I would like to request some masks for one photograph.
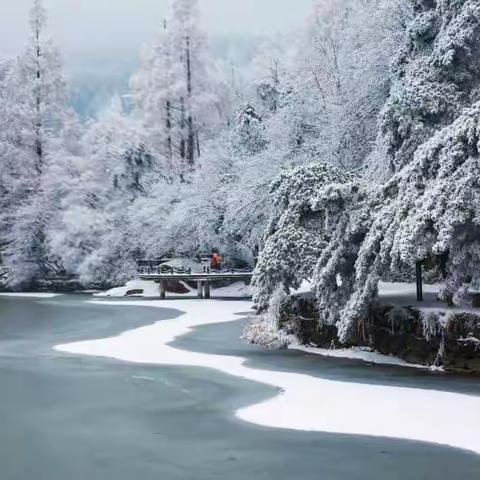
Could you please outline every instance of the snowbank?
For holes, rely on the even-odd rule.
[[[244,358],[183,351],[168,345],[176,338],[187,333],[197,326],[238,320],[238,313],[246,312],[248,304],[241,302],[227,302],[183,300],[170,301],[142,302],[94,302],[98,304],[133,306],[151,306],[178,309],[187,312],[177,319],[161,321],[153,325],[126,332],[117,337],[58,346],[56,350],[70,353],[108,357],[130,362],[212,368],[224,373],[273,386],[280,389],[282,393],[267,401],[238,410],[235,414],[243,420],[260,425],[299,430],[392,437],[437,443],[470,450],[480,454],[480,436],[475,426],[480,424],[480,397],[432,390],[351,383],[322,379],[303,374],[262,370],[246,367]]]
[[[62,294],[46,293],[0,293],[0,296],[7,297],[29,298],[40,298],[38,299],[47,298],[52,298],[60,295]]]
[[[379,282],[379,296],[389,296],[408,297],[416,299],[416,283],[387,282]],[[442,287],[442,284],[423,284],[423,290],[424,294],[437,294]]]
[[[159,285],[154,282],[150,281],[137,280],[133,280],[128,282],[125,286],[115,288],[102,292],[94,294],[94,296],[99,297],[123,297],[132,292],[141,290],[143,292],[134,296],[149,297],[160,297]]]
[[[210,261],[204,262],[198,262],[191,259],[183,258],[173,258],[161,264],[167,266],[174,268],[178,268],[191,269],[192,272],[203,273],[204,269],[204,266],[210,266]]]
[[[296,344],[291,344],[288,348],[292,350],[296,350],[327,357],[351,359],[364,361],[370,363],[382,365],[394,365],[413,368],[424,369],[431,369],[433,368],[422,365],[409,363],[397,357],[386,355],[359,347],[346,348],[342,349],[328,349]]]
[[[220,288],[212,288],[212,295],[216,297],[239,298],[250,298],[253,294],[253,287],[242,282],[236,282],[228,286]]]
[[[393,283],[379,282],[379,298],[382,303],[400,306],[410,306],[423,311],[436,311],[440,312],[444,311],[457,313],[464,312],[479,313],[480,309],[472,307],[450,307],[440,301],[437,297],[439,292],[445,286],[442,284],[423,284],[423,302],[418,302],[416,294],[416,283]],[[471,290],[473,293],[475,290]]]
[[[315,287],[312,281],[308,280],[303,280],[299,288],[291,291],[291,294],[298,294],[314,292],[315,291]]]
[[[154,297],[159,297],[159,285],[152,281],[137,280],[133,280],[128,282],[125,286],[111,289],[107,291],[95,294],[96,297],[120,297],[131,296],[151,298]],[[211,292],[213,297],[240,298],[250,298],[253,292],[251,287],[241,282],[237,282],[228,286],[220,288],[212,288]],[[196,295],[196,289],[191,289],[188,285],[183,282],[179,282],[189,291],[185,294],[173,293],[166,295],[179,296],[183,296]],[[133,295],[126,295],[130,292],[134,292],[136,291],[143,291],[143,293],[137,293]]]

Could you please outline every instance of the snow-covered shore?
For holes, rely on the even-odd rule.
[[[152,281],[140,280],[138,279],[127,282],[125,286],[113,288],[103,292],[96,293],[94,296],[99,297],[123,297],[128,296],[150,298],[157,298],[160,296],[159,285]],[[212,295],[218,298],[226,297],[231,298],[248,298],[252,296],[252,288],[243,282],[235,282],[228,286],[217,288],[213,287],[211,290]],[[180,282],[186,288],[186,293],[173,293],[170,295],[177,297],[196,295],[196,290],[190,288],[186,283]],[[130,296],[129,292],[140,292]]]
[[[195,366],[215,369],[221,372],[272,386],[281,390],[280,394],[260,404],[253,405],[236,412],[237,417],[246,421],[265,426],[310,431],[379,436],[408,439],[442,444],[469,450],[480,454],[480,436],[475,426],[480,424],[480,397],[434,390],[363,384],[328,380],[299,373],[270,371],[246,367],[244,358],[183,351],[168,345],[176,338],[187,333],[197,326],[238,320],[240,313],[247,311],[250,303],[237,301],[228,302],[186,300],[164,301],[94,302],[98,304],[165,307],[184,311],[183,315],[176,319],[158,322],[153,325],[129,331],[117,337],[57,346],[56,350],[70,353],[108,357],[131,362],[167,365]]]
[[[16,293],[5,292],[1,292],[0,297],[26,298],[37,298],[42,299],[49,298],[53,298],[60,295],[61,294],[49,293],[40,293],[42,292],[37,293],[33,292],[33,293],[24,292]]]
[[[326,357],[337,358],[341,358],[353,360],[357,360],[380,365],[392,365],[411,368],[437,370],[441,370],[438,368],[433,369],[423,365],[409,363],[397,357],[382,354],[374,351],[370,351],[364,348],[358,347],[335,349],[329,349],[297,344],[291,344],[288,348],[292,350],[295,350]]]

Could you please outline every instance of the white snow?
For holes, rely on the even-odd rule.
[[[174,339],[187,333],[197,326],[238,320],[238,314],[247,311],[250,303],[236,301],[228,302],[186,300],[168,301],[94,302],[98,304],[133,306],[152,306],[179,309],[186,313],[176,319],[157,322],[153,325],[129,331],[116,337],[58,346],[55,350],[71,353],[107,357],[138,363],[204,367],[278,388],[282,392],[265,402],[240,409],[236,414],[240,419],[260,425],[289,429],[400,438],[442,444],[469,450],[480,454],[480,436],[476,427],[480,422],[480,397],[470,395],[423,389],[353,383],[322,379],[304,374],[255,369],[245,366],[245,358],[183,351],[169,345]]]
[[[385,365],[394,365],[413,368],[424,369],[428,369],[430,368],[423,365],[409,363],[404,360],[394,356],[385,355],[374,351],[359,347],[336,349],[329,349],[297,344],[291,344],[288,349],[301,351],[326,357],[353,359],[376,364]]]
[[[379,296],[387,296],[408,297],[416,300],[416,283],[387,282],[379,282]],[[443,286],[442,284],[423,284],[423,290],[424,294],[437,294]]]
[[[159,297],[159,285],[153,281],[137,280],[130,281],[124,286],[111,289],[104,292],[97,293],[93,296],[100,297],[125,297],[129,291],[140,290],[144,292],[131,296],[151,298],[154,297]],[[247,285],[243,282],[236,282],[225,287],[211,289],[212,296],[222,298],[222,297],[237,298],[251,297],[252,293],[252,287]],[[196,289],[192,289],[185,282],[179,282],[189,290],[186,294],[172,293],[167,293],[167,297],[170,296],[174,297],[190,295],[196,295]]]
[[[249,285],[247,285],[243,282],[236,282],[225,287],[217,288],[212,288],[212,295],[216,297],[220,297],[241,298],[243,297],[248,298],[253,295],[253,288]]]
[[[310,280],[303,280],[299,288],[294,290],[292,290],[291,294],[296,294],[309,293],[314,291],[314,285],[312,281]]]
[[[210,262],[203,263],[192,260],[191,259],[178,257],[179,258],[172,258],[167,261],[162,263],[163,266],[168,266],[173,268],[177,268],[191,269],[193,273],[201,273],[204,271],[203,268],[205,266],[210,266]]]
[[[410,306],[422,311],[458,313],[465,312],[478,314],[480,311],[478,308],[469,306],[455,306],[451,307],[442,302],[437,298],[439,293],[445,285],[441,284],[423,284],[423,301],[419,302],[416,296],[416,283],[393,283],[379,282],[379,298],[382,303],[400,306]],[[471,294],[475,290],[470,290]]]
[[[46,293],[31,293],[25,292],[13,293],[1,292],[0,296],[6,297],[25,298],[40,298],[38,299],[47,298],[52,298],[60,295],[62,294]]]
[[[122,297],[127,296],[128,292],[136,290],[141,290],[144,292],[142,294],[138,294],[138,296],[147,297],[160,297],[159,285],[154,282],[150,281],[136,280],[131,281],[127,282],[125,286],[115,288],[102,292],[94,294],[94,296],[99,297]]]

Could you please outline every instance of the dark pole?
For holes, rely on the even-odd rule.
[[[416,279],[417,299],[420,302],[424,301],[423,300],[423,290],[422,269],[422,262],[417,262],[416,265]]]

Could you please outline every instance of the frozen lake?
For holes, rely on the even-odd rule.
[[[78,479],[127,480],[293,479],[349,480],[354,479],[384,480],[395,479],[480,479],[480,456],[452,448],[411,441],[361,436],[307,432],[258,426],[238,419],[234,411],[276,396],[277,389],[206,368],[134,364],[97,357],[74,355],[53,351],[55,345],[113,336],[125,331],[180,315],[174,310],[89,303],[90,297],[80,295],[37,298],[0,297],[0,479],[5,480],[53,480]],[[472,378],[457,378],[411,369],[373,366],[341,359],[327,359],[299,352],[264,352],[239,341],[243,320],[230,323],[202,326],[173,342],[177,349],[214,355],[232,355],[246,358],[248,367],[307,374],[329,379],[379,385],[404,386],[480,395],[480,380]]]

